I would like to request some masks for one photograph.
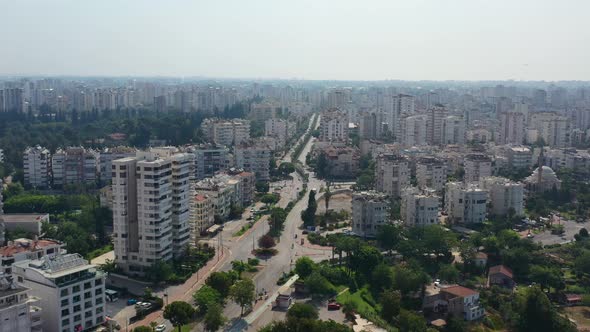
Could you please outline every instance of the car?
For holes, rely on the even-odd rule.
[[[133,305],[137,303],[137,300],[135,299],[128,299],[127,301],[127,305]]]
[[[528,239],[533,238],[534,238],[534,235],[532,233],[528,233],[530,234],[527,234],[527,238],[530,238]]]
[[[307,234],[310,233],[306,230],[303,230],[302,233],[303,234]]]
[[[166,326],[165,324],[161,324],[156,326],[154,331],[157,332],[164,332],[166,330]]]
[[[328,303],[328,310],[338,310],[342,307],[341,306],[339,303],[335,302],[332,302]]]
[[[249,221],[255,219],[251,216],[246,219]]]
[[[135,305],[136,308],[140,308],[142,306],[144,302],[136,302]]]

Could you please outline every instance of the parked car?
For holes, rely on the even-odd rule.
[[[328,303],[328,310],[338,310],[342,307],[341,306],[339,303],[335,302],[332,302]]]
[[[157,326],[156,325],[155,332],[164,332],[166,330],[166,326],[165,324],[161,324]]]
[[[133,305],[137,303],[137,300],[135,299],[131,299],[133,298],[127,300],[127,305]]]

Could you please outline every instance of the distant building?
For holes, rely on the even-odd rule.
[[[374,110],[370,111],[367,111],[360,114],[359,129],[359,135],[360,139],[378,139],[382,137],[384,133],[384,116],[382,112],[378,110]]]
[[[326,142],[348,142],[348,119],[347,114],[337,109],[331,109],[321,113],[320,121],[320,135],[319,140]]]
[[[215,208],[212,199],[207,195],[197,194],[192,196],[190,206],[191,206],[190,221],[191,235],[192,243],[197,243],[202,234],[204,234],[208,228],[214,225]]]
[[[18,283],[30,289],[30,294],[40,299],[37,305],[42,308],[43,332],[78,331],[89,330],[102,324],[105,320],[105,274],[89,263],[78,254],[67,254],[53,257],[46,256],[40,259],[20,262],[14,264],[14,274]]]
[[[422,191],[412,187],[407,187],[402,191],[401,204],[400,210],[402,219],[407,226],[426,226],[440,223],[438,218],[440,199],[434,192]]]
[[[51,180],[51,155],[48,149],[38,146],[34,147],[30,147],[26,148],[23,154],[24,183],[26,187],[30,187],[42,189],[49,188]]]
[[[318,153],[327,159],[327,177],[332,178],[347,179],[354,178],[358,175],[360,168],[360,152],[357,148],[345,146],[346,147],[341,147],[330,145],[321,149]]]
[[[134,148],[123,146],[117,146],[119,147],[107,148],[103,149],[100,153],[99,159],[100,159],[99,173],[101,182],[107,184],[111,184],[112,174],[112,161],[115,160],[130,157],[135,157],[137,150]]]
[[[0,332],[18,332],[22,331],[39,332],[43,331],[42,309],[36,306],[38,299],[29,295],[30,289],[19,285],[10,277],[0,273]]]
[[[463,145],[465,142],[465,130],[466,125],[463,117],[455,116],[448,116],[443,119],[442,137],[441,142],[444,144],[452,144]]]
[[[567,127],[567,118],[550,112],[541,112],[539,113],[534,113],[531,117],[531,123],[530,127],[536,129],[540,138],[550,147],[566,147]]]
[[[401,197],[401,190],[410,184],[410,175],[409,162],[407,158],[391,154],[382,154],[377,157],[375,172],[375,190],[386,193],[393,198],[397,198]]]
[[[399,140],[404,146],[408,147],[425,145],[426,143],[427,132],[426,127],[427,119],[425,115],[413,115],[402,119],[401,126],[401,134]]]
[[[356,234],[362,237],[376,237],[379,228],[388,220],[388,215],[389,201],[386,195],[372,191],[367,192],[354,192],[352,200],[352,231]]]
[[[429,144],[435,145],[439,145],[444,143],[443,139],[444,127],[444,123],[445,119],[448,115],[448,111],[443,107],[438,106],[434,106],[428,110],[427,114],[426,131],[427,129],[426,139]]]
[[[460,182],[450,182],[446,184],[445,201],[445,211],[447,212],[449,223],[463,223],[467,224],[474,223],[482,223],[486,220],[487,198],[488,192],[481,189],[473,183],[469,184],[465,184]]]
[[[218,146],[214,144],[202,144],[188,147],[186,150],[194,155],[194,177],[198,180],[213,176],[216,172],[228,169],[232,166],[233,161],[228,147],[222,146]]]
[[[524,143],[525,129],[525,118],[524,114],[517,112],[506,112],[501,114],[500,115],[500,121],[501,123],[497,143],[500,144],[515,144],[519,145]]]
[[[264,102],[260,103],[256,103],[252,104],[248,117],[251,121],[255,123],[264,124],[267,119],[272,119],[276,117],[276,109],[279,107],[275,104],[270,102]]]
[[[532,153],[529,147],[523,146],[512,146],[507,149],[508,165],[511,169],[525,169],[530,167],[532,162]]]
[[[464,181],[467,183],[475,182],[479,182],[481,178],[487,177],[492,175],[492,162],[491,158],[486,155],[482,154],[467,154],[464,159],[464,172],[465,170]]]
[[[250,121],[242,119],[229,119],[229,120],[213,118],[206,118],[201,125],[201,127],[208,141],[215,144],[229,147],[246,142],[250,139]]]
[[[559,180],[553,169],[547,166],[542,166],[536,168],[531,175],[527,177],[524,181],[526,188],[529,192],[544,192],[549,191],[554,189],[558,191],[561,187],[561,180]]]
[[[289,140],[295,133],[296,127],[295,123],[283,119],[269,118],[265,120],[265,136],[275,138],[280,148],[284,148]]]

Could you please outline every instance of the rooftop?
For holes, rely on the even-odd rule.
[[[458,297],[465,297],[478,294],[478,292],[474,290],[462,286],[456,285],[452,286],[451,286],[444,288],[441,289],[441,292],[445,292],[454,295]]]
[[[53,240],[34,240],[21,238],[16,240],[11,244],[0,248],[0,256],[5,257],[9,257],[13,256],[18,253],[25,252],[32,252],[46,247],[55,246],[61,246],[63,243]]]
[[[513,273],[511,269],[503,265],[498,265],[496,266],[490,267],[488,275],[489,274],[493,274],[500,273],[510,278],[513,278]]]

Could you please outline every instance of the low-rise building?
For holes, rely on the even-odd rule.
[[[508,162],[508,167],[512,169],[525,169],[530,167],[532,163],[532,154],[531,149],[525,146],[510,146],[506,151]]]
[[[99,157],[99,153],[93,150],[80,147],[69,147],[64,149],[58,149],[52,157],[51,167],[53,175],[53,185],[57,187],[62,187],[69,184],[96,184],[98,179]]]
[[[0,274],[0,332],[18,332],[22,331],[33,332],[40,332],[43,330],[42,325],[42,309],[36,305],[38,299],[29,295],[30,289],[17,284],[13,279],[6,275]]]
[[[505,288],[513,289],[516,284],[513,279],[513,273],[511,269],[503,265],[496,265],[498,266],[493,266],[489,268],[487,283],[488,287],[495,286],[493,285],[499,286]]]
[[[455,317],[470,321],[477,320],[485,315],[485,310],[479,300],[479,294],[477,291],[458,285],[452,285],[438,289],[425,297],[423,303],[423,308],[441,314],[447,313]]]
[[[56,240],[44,239],[39,240],[33,239],[26,239],[22,238],[9,242],[7,245],[0,248],[0,273],[7,275],[12,275],[12,264],[28,260],[40,259],[46,256],[53,257],[62,253],[65,253],[64,244]]]
[[[38,214],[12,213],[10,214],[4,214],[3,218],[4,218],[5,229],[9,231],[15,231],[20,230],[35,235],[41,235],[42,225],[45,223],[49,223],[49,214]]]
[[[78,254],[67,254],[53,257],[46,256],[37,260],[31,260],[15,263],[13,273],[18,283],[30,289],[30,295],[39,298],[38,306],[42,308],[43,331],[48,332],[79,331],[91,329],[102,324],[105,320],[105,274],[89,263]]]
[[[192,244],[196,244],[198,240],[206,231],[209,227],[213,226],[215,219],[215,208],[212,200],[208,195],[196,194],[191,198],[190,223]]]
[[[416,175],[417,183],[420,188],[431,188],[438,192],[443,192],[445,184],[447,180],[447,168],[445,163],[441,160],[436,158],[428,157],[420,158],[416,161]]]
[[[194,177],[198,180],[213,176],[216,172],[228,169],[233,166],[233,158],[230,153],[229,148],[224,146],[220,146],[213,144],[202,144],[188,147],[186,151],[194,155]]]
[[[465,170],[464,181],[467,183],[475,182],[479,182],[481,178],[492,176],[492,161],[490,157],[486,155],[482,154],[469,154],[465,156],[464,163],[464,172]]]
[[[389,201],[386,195],[373,191],[369,191],[365,192],[354,192],[352,200],[352,231],[357,235],[364,237],[376,237],[378,230],[388,219],[388,215]]]

